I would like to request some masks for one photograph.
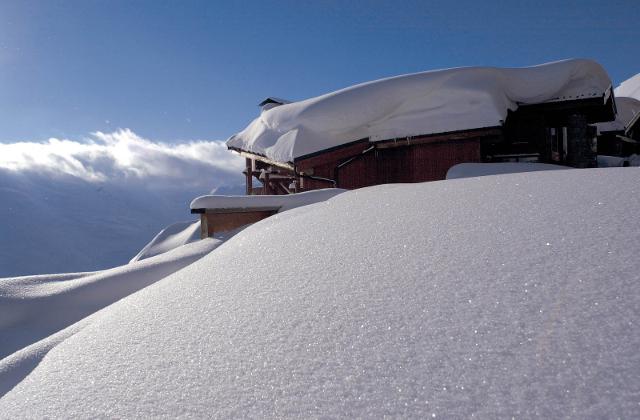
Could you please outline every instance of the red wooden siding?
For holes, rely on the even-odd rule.
[[[440,180],[444,179],[449,168],[459,163],[481,161],[480,146],[479,138],[468,139],[398,146],[371,150],[362,154],[366,147],[353,148],[350,153],[342,149],[326,153],[298,163],[298,171],[326,178],[335,179],[339,188],[352,189],[387,183],[404,183]],[[304,180],[304,190],[328,187],[332,185],[325,182],[312,180]]]

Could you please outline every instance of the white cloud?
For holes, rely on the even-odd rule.
[[[96,132],[81,141],[52,138],[45,142],[19,142],[8,144],[0,144],[0,168],[16,171],[26,171],[60,175],[69,175],[96,183],[112,181],[141,181],[148,185],[171,183],[178,185],[203,186],[213,187],[241,181],[241,172],[244,166],[242,158],[227,150],[223,141],[192,141],[175,144],[156,142],[141,137],[127,128],[110,133]]]

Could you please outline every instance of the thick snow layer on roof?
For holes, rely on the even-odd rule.
[[[524,162],[506,162],[504,163],[464,163],[455,165],[449,169],[446,175],[446,179],[454,179],[503,174],[540,171],[553,170],[558,170],[569,169],[565,166],[549,164]]]
[[[190,209],[232,209],[273,208],[282,211],[319,202],[324,201],[346,191],[347,190],[336,188],[328,188],[287,195],[265,195],[235,196],[209,195],[198,197],[191,202]]]
[[[531,104],[568,99],[599,97],[605,95],[611,83],[606,71],[595,61],[575,59],[522,68],[467,67],[424,72],[383,79],[350,87],[314,98],[279,106],[264,112],[243,130],[226,141],[228,147],[258,154],[276,161],[287,162],[308,154],[364,138],[374,141],[418,135],[497,126],[506,118],[508,109],[515,110],[519,104]]]
[[[635,121],[636,116],[640,113],[640,100],[629,97],[615,97],[617,112],[616,118],[614,121],[601,123],[596,124],[599,132],[618,131],[625,131],[628,127],[630,123]]]
[[[614,91],[616,97],[631,97],[640,100],[640,72],[634,76],[621,83]]]
[[[640,218],[633,217],[640,205],[638,168],[612,168],[539,172],[399,185],[384,185],[347,192],[322,203],[284,212],[252,225],[194,264],[102,310],[83,322],[0,362],[0,380],[23,379],[0,400],[0,412],[5,418],[76,417],[168,417],[271,418],[278,417],[511,418],[640,418],[640,329],[640,281]]]

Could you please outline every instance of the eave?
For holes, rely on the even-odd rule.
[[[273,166],[277,166],[285,169],[293,171],[294,167],[293,163],[289,162],[281,162],[270,159],[263,155],[251,152],[246,151],[238,148],[228,146],[228,150],[234,151],[238,153],[243,157],[258,160]]]

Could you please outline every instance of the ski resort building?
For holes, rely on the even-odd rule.
[[[361,84],[313,98],[293,103],[272,98],[262,101],[262,113],[242,131],[230,137],[227,142],[228,148],[246,156],[246,194],[284,194],[330,187],[351,189],[386,183],[420,182],[444,179],[447,170],[455,164],[467,162],[509,162],[528,161],[554,163],[580,168],[596,166],[596,128],[591,124],[615,120],[616,112],[611,82],[606,72],[598,63],[588,60],[567,60],[532,67],[511,69],[484,67],[457,68],[404,75]]]

